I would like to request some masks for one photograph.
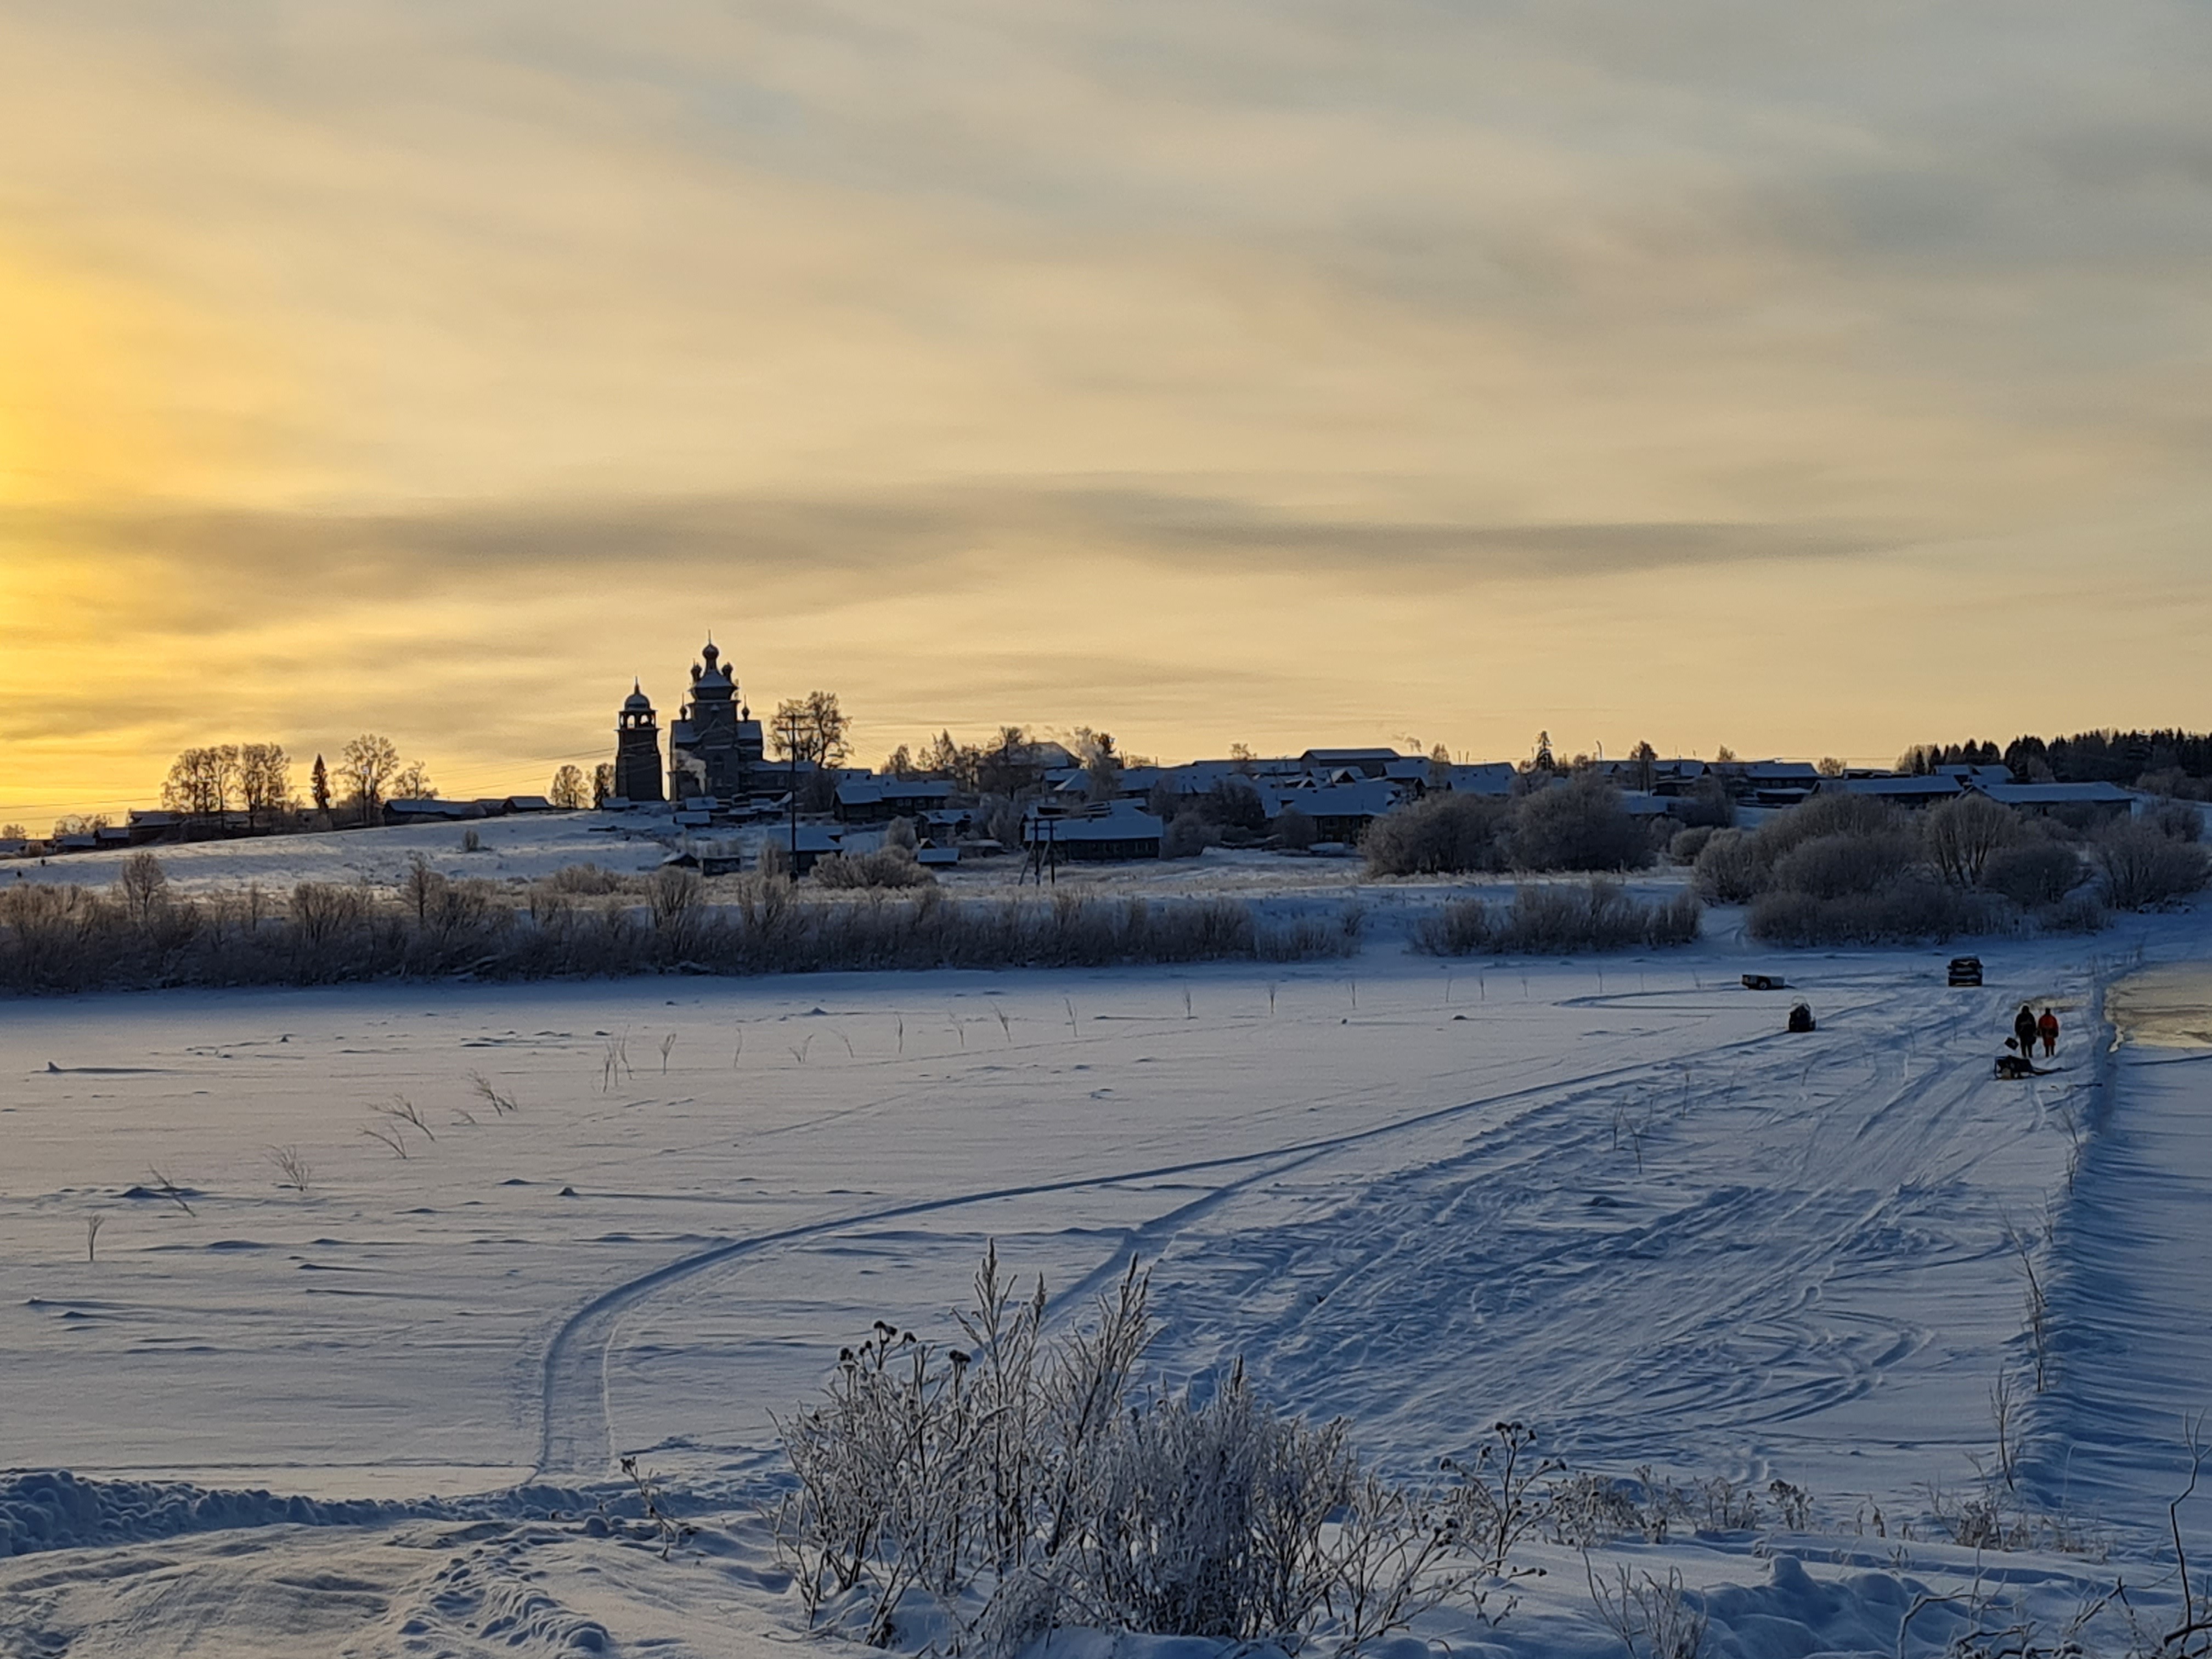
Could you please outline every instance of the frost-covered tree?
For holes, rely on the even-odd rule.
[[[577,810],[585,807],[590,800],[589,787],[581,769],[573,763],[565,763],[557,769],[549,785],[548,798],[554,806],[566,810]]]

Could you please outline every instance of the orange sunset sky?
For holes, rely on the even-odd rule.
[[[842,695],[863,762],[936,732],[1092,725],[1162,757],[1413,739],[1488,758],[1604,745],[1889,759],[1908,742],[2124,723],[2209,725],[2207,534],[2212,518],[2212,15],[2187,4],[1883,6],[1117,3],[240,3],[186,6],[15,4],[0,19],[0,819],[150,805],[179,746],[275,738],[301,763],[365,728],[386,732],[453,794],[540,788],[559,761],[599,759],[633,673],[667,712],[710,626],[758,709],[817,686]]]

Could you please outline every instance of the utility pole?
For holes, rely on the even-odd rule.
[[[794,880],[798,875],[798,860],[796,769],[799,745],[799,721],[796,714],[786,717],[785,726],[787,756],[787,781],[788,787],[790,874]]]

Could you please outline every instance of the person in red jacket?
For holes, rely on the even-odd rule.
[[[2046,1006],[2037,1022],[2037,1030],[2042,1042],[2044,1054],[2047,1057],[2054,1055],[2058,1034],[2059,1024],[2054,1012]]]

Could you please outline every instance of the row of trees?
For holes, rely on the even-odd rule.
[[[198,746],[182,750],[173,761],[161,793],[163,807],[191,817],[216,818],[234,811],[243,812],[252,825],[302,807],[292,785],[292,760],[282,744],[271,742]],[[382,734],[364,732],[344,744],[334,771],[319,753],[311,766],[308,803],[319,814],[342,808],[362,823],[372,823],[384,803],[393,799],[435,799],[439,791],[422,761],[402,762],[396,746]]]
[[[1924,775],[1946,764],[2003,764],[2022,779],[2033,781],[2112,782],[2185,799],[2212,799],[2212,734],[2169,729],[2103,729],[2046,739],[2032,734],[2017,737],[2001,749],[1995,742],[1970,738],[1963,743],[1917,744],[1905,751],[1898,762],[1899,770]]]
[[[882,763],[880,771],[901,778],[933,776],[949,779],[964,793],[1019,798],[1041,787],[1044,775],[1064,750],[1087,770],[1093,796],[1102,798],[1113,793],[1125,769],[1153,765],[1151,757],[1121,753],[1110,733],[1079,726],[1066,744],[1046,743],[1019,725],[1006,725],[982,744],[960,744],[946,730],[917,752],[901,744]]]

